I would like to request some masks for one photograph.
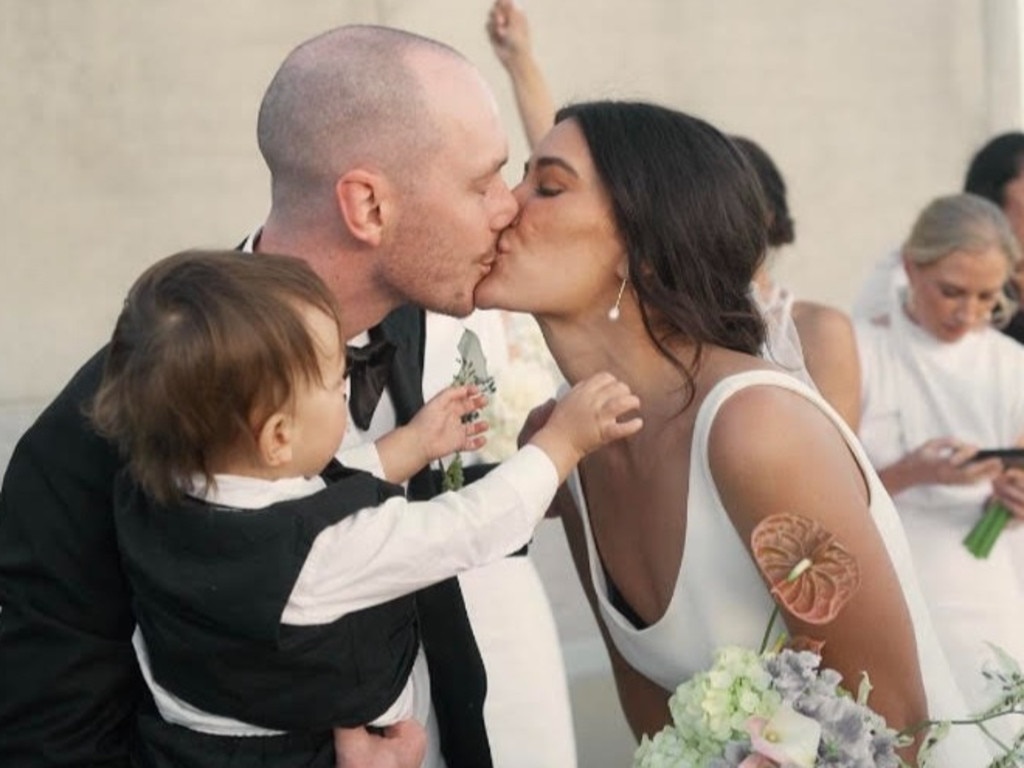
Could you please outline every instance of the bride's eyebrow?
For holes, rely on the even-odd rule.
[[[563,169],[574,177],[579,178],[578,172],[566,161],[558,157],[550,156],[543,156],[524,163],[523,174],[524,179],[529,174],[531,163],[539,170],[545,167],[555,166]]]
[[[578,172],[566,161],[561,158],[552,156],[543,156],[535,159],[535,164],[538,169],[551,166],[556,166],[563,169],[574,177],[579,178]]]

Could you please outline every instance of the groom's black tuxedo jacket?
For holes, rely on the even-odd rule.
[[[135,624],[129,591],[121,569],[113,523],[111,494],[113,479],[122,464],[113,447],[92,431],[82,412],[99,385],[106,349],[90,359],[18,442],[0,489],[0,766],[92,766],[110,768],[144,764],[176,764],[175,760],[142,763],[131,756],[137,732],[180,762],[188,753],[212,759],[216,741],[165,723],[156,714],[139,672],[130,639]],[[421,592],[417,597],[443,749],[449,768],[491,766],[481,714],[486,680],[456,580],[452,579]],[[383,334],[397,344],[396,358],[389,384],[400,424],[407,422],[422,404],[421,382],[424,344],[424,315],[412,307],[393,312],[371,335]],[[330,733],[247,739],[252,755],[237,747],[231,757],[235,767],[334,766]],[[411,481],[409,495],[425,499],[440,490],[437,477],[426,471]]]

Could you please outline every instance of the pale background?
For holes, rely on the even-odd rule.
[[[266,213],[268,184],[253,138],[258,101],[275,68],[294,44],[333,25],[360,20],[407,28],[449,42],[478,64],[495,88],[512,142],[508,180],[516,181],[526,155],[510,91],[482,31],[490,0],[184,0],[140,3],[123,0],[0,0],[0,231],[4,240],[0,289],[0,469],[22,429],[108,334],[127,286],[145,265],[176,250],[194,246],[234,246]],[[1021,126],[1020,9],[1014,0],[527,0],[536,47],[558,101],[609,96],[654,99],[703,116],[725,130],[753,137],[773,155],[787,177],[798,243],[778,266],[778,275],[799,295],[847,308],[869,265],[901,239],[916,212],[931,196],[959,190],[968,158],[991,134]],[[591,620],[583,610],[556,531],[544,529],[535,554],[556,608],[579,715],[581,765],[623,765],[630,747],[614,707]]]

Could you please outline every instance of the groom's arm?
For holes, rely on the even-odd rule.
[[[121,572],[111,510],[111,483],[120,463],[113,449],[90,429],[81,411],[97,388],[105,354],[100,351],[82,369],[19,441],[7,470],[0,495],[0,753],[0,766],[128,766],[129,737],[143,689],[130,639],[134,624],[127,587]]]

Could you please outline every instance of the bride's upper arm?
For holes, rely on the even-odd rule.
[[[790,632],[825,640],[824,662],[840,671],[854,690],[862,672],[869,672],[873,682],[878,681],[873,701],[897,728],[923,716],[923,694],[917,660],[913,627],[898,577],[870,512],[866,482],[839,429],[811,402],[790,390],[765,386],[745,389],[724,402],[711,428],[708,450],[711,472],[726,511],[749,552],[751,532],[760,520],[777,513],[790,513],[817,520],[858,561],[861,578],[860,588],[835,620],[826,625],[811,626],[783,612]],[[886,643],[877,643],[879,628],[884,628]]]
[[[875,529],[868,515],[868,494],[866,482],[840,431],[816,405],[795,392],[774,386],[758,386],[741,390],[723,403],[711,427],[708,444],[708,455],[712,476],[724,506],[741,537],[748,543],[750,533],[760,520],[773,514],[786,512],[816,519],[838,536],[861,536]]]

